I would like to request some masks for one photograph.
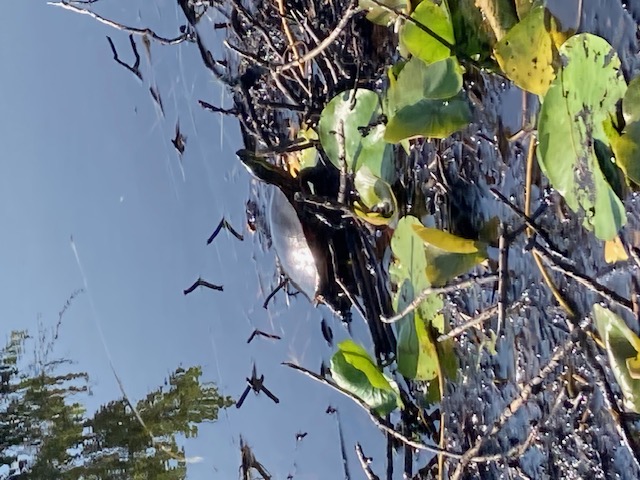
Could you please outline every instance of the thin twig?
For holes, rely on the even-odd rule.
[[[318,55],[332,44],[342,32],[353,16],[359,12],[357,4],[354,0],[352,0],[342,17],[332,32],[321,42],[303,56],[291,62],[281,65],[275,67],[275,73],[281,73],[294,67],[302,65]]]
[[[197,288],[201,286],[204,287],[214,290],[219,291],[223,291],[223,286],[219,285],[212,284],[206,281],[201,278],[198,278],[194,284],[190,286],[190,287],[183,291],[184,295],[186,295],[192,292]]]
[[[533,246],[533,251],[542,257],[542,258],[552,270],[559,271],[572,278],[592,291],[603,297],[610,302],[620,306],[633,314],[633,306],[631,301],[593,280],[584,274],[576,271],[572,266],[563,261],[553,257],[549,251],[536,242]]]
[[[499,338],[502,327],[505,323],[507,297],[507,287],[508,251],[505,228],[504,224],[501,221],[500,226],[498,275],[498,303],[496,335]]]
[[[427,445],[410,439],[406,437],[396,430],[387,422],[371,410],[367,404],[358,397],[331,381],[301,366],[288,362],[282,364],[302,373],[323,384],[327,385],[353,400],[368,413],[371,419],[377,427],[385,432],[390,434],[407,446],[420,450],[426,451],[437,454],[441,454],[448,458],[461,459],[463,455],[443,450],[436,446]]]
[[[156,34],[155,32],[148,28],[139,28],[127,26],[112,20],[105,18],[90,10],[78,7],[63,0],[58,2],[47,2],[48,5],[59,7],[81,14],[88,15],[99,22],[116,29],[130,33],[130,34],[143,36],[148,35],[156,41],[164,45],[175,45],[192,40],[188,32],[186,32],[176,37],[172,38],[163,37]]]
[[[478,286],[494,282],[498,279],[498,274],[489,274],[484,276],[476,276],[455,282],[451,284],[441,287],[429,287],[425,289],[405,308],[394,316],[388,317],[381,316],[380,320],[384,323],[395,323],[416,309],[430,294],[445,294],[473,286]]]
[[[462,324],[441,335],[437,338],[437,342],[442,342],[460,335],[467,330],[480,324],[488,320],[498,313],[498,304],[490,307]],[[518,308],[522,305],[522,301],[519,300],[512,303],[506,310],[512,310]]]

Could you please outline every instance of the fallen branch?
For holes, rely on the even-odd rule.
[[[393,316],[389,317],[380,316],[380,320],[384,323],[394,323],[398,321],[406,315],[412,312],[431,294],[441,294],[454,292],[458,290],[477,285],[482,285],[495,282],[498,278],[498,274],[489,274],[484,276],[474,277],[466,279],[441,287],[429,287],[423,290],[405,309]]]

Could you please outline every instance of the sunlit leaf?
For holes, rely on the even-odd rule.
[[[354,206],[355,213],[361,218],[374,225],[387,225],[397,223],[398,211],[398,207],[396,199],[390,185],[374,175],[366,165],[360,168],[356,173],[354,180],[354,186],[359,195],[360,199]]]
[[[638,354],[640,350],[640,339],[626,324],[623,319],[599,304],[595,304],[593,308],[593,315],[598,333],[604,343],[612,370],[623,394],[624,406],[628,409],[640,414],[640,379],[638,379]],[[633,376],[629,368],[633,368]]]
[[[539,117],[538,131],[540,141],[538,151],[539,164],[551,183],[562,194],[569,208],[585,216],[583,226],[594,230],[596,236],[603,240],[611,240],[626,222],[624,207],[607,181],[600,167],[595,148],[596,142],[609,143],[603,124],[606,119],[615,115],[616,104],[624,94],[626,86],[620,67],[620,62],[615,52],[604,39],[590,34],[581,34],[569,39],[559,50],[564,67],[558,74],[545,96]]]
[[[616,159],[616,163],[621,169],[629,180],[637,185],[640,185],[640,121],[635,121],[626,125],[622,135],[612,141],[612,148]]]
[[[453,54],[450,48],[440,40],[431,35],[412,22],[407,21],[400,33],[400,42],[411,54],[427,63],[432,63],[447,58]],[[450,45],[455,45],[455,40],[452,23],[445,2],[437,5],[431,0],[423,0],[417,7],[410,17],[429,29]]]
[[[494,49],[494,54],[504,74],[518,86],[523,89],[538,95],[544,95],[548,89],[555,76],[555,66],[557,62],[557,50],[554,41],[545,24],[546,10],[544,6],[537,6],[530,11],[526,17],[512,28],[496,45]]]
[[[312,167],[317,164],[318,156],[318,150],[314,147],[310,147],[297,152],[298,161],[300,165],[300,169]],[[318,140],[318,135],[316,131],[311,128],[302,128],[298,133],[298,138],[307,141]]]
[[[331,375],[338,385],[352,393],[362,400],[372,409],[376,411],[379,415],[383,416],[402,406],[397,385],[380,371],[364,348],[358,345],[351,340],[346,340],[338,344],[338,350],[331,359]]]
[[[379,97],[377,93],[367,89],[357,89],[353,103],[352,99],[353,91],[349,90],[335,96],[323,109],[318,126],[318,132],[322,147],[330,160],[337,168],[341,169],[338,136],[335,132],[340,121],[344,124],[344,143],[346,163],[350,172],[356,172],[364,163],[369,167],[373,174],[389,182],[393,181],[394,172],[393,161],[393,146],[384,141],[385,126],[379,121],[382,113]]]

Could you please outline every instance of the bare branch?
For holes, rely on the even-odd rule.
[[[47,4],[49,5],[63,8],[79,14],[87,15],[101,23],[118,30],[125,31],[131,34],[143,36],[147,35],[163,45],[174,45],[182,43],[186,41],[191,41],[191,36],[187,31],[179,36],[172,38],[163,37],[158,35],[152,30],[148,28],[140,28],[127,26],[112,20],[106,18],[90,10],[79,7],[65,0],[57,2],[48,2]]]
[[[112,40],[109,36],[106,37],[111,49],[114,56],[114,60],[119,64],[135,75],[140,81],[143,81],[143,77],[139,69],[140,61],[140,56],[137,50],[136,44],[132,34],[130,34],[129,37],[130,42],[135,58],[135,63],[131,66],[122,61],[119,57],[116,49],[114,44]]]
[[[425,289],[404,309],[396,315],[389,317],[385,317],[381,316],[380,318],[383,323],[394,323],[415,310],[429,295],[433,294],[450,293],[458,290],[476,285],[482,285],[494,282],[498,279],[498,274],[490,274],[479,277],[473,277],[452,283],[442,287],[430,287]]]

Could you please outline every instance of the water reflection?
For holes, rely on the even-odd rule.
[[[197,437],[201,423],[217,421],[220,411],[234,404],[233,398],[221,394],[215,384],[202,381],[202,366],[184,368],[178,365],[164,382],[137,402],[127,397],[121,384],[122,397],[103,404],[93,413],[89,413],[83,403],[83,396],[90,393],[92,380],[87,372],[77,370],[72,359],[51,357],[51,353],[58,339],[64,313],[64,309],[57,324],[52,328],[41,327],[35,336],[24,330],[15,330],[8,333],[8,341],[0,351],[0,464],[11,479],[147,478],[168,480],[185,478],[189,453],[181,445],[181,439]]]

